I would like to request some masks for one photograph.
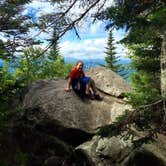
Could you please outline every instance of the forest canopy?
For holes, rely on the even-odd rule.
[[[39,79],[58,77],[66,77],[68,72],[71,70],[71,64],[65,64],[63,58],[60,54],[58,44],[61,37],[67,32],[73,29],[77,37],[80,37],[77,29],[80,25],[82,21],[86,21],[87,17],[91,18],[92,23],[98,20],[103,21],[107,21],[106,30],[122,28],[126,30],[126,36],[120,41],[131,51],[129,56],[132,60],[131,68],[135,70],[135,72],[131,77],[133,86],[135,90],[133,93],[127,95],[129,102],[136,108],[140,106],[150,104],[160,100],[165,103],[166,88],[163,84],[165,79],[165,63],[166,55],[162,51],[162,43],[164,38],[166,21],[166,2],[163,0],[151,0],[147,1],[141,0],[113,0],[110,5],[108,0],[50,0],[48,1],[42,0],[42,2],[50,2],[56,9],[56,10],[45,15],[40,15],[36,21],[33,20],[32,16],[24,13],[25,6],[33,1],[29,0],[18,0],[14,1],[10,0],[2,0],[0,4],[0,55],[1,60],[3,60],[3,64],[0,68],[0,97],[1,101],[0,108],[1,115],[5,115],[8,104],[12,102],[14,96],[29,84]],[[47,39],[48,45],[43,48],[40,47],[43,41],[39,40],[38,35],[43,32],[46,32],[50,34],[51,38]],[[32,29],[36,29],[39,34],[34,36],[29,33]],[[80,13],[74,13],[75,6],[80,9]],[[165,107],[164,104],[161,109],[165,111]],[[13,70],[11,72],[11,66]]]

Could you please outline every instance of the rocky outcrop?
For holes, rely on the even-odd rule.
[[[6,124],[0,125],[0,165],[9,166],[16,166],[20,165],[31,166],[49,166],[54,165],[69,166],[73,165],[78,166],[144,166],[142,165],[166,166],[166,142],[165,136],[159,134],[155,141],[135,147],[130,137],[126,138],[121,136],[127,132],[125,131],[120,135],[104,138],[99,136],[96,128],[114,122],[118,116],[123,114],[126,109],[131,109],[131,106],[126,104],[125,100],[123,100],[123,94],[130,91],[131,87],[121,78],[115,76],[111,76],[112,78],[117,77],[113,80],[110,80],[110,76],[105,73],[109,73],[108,69],[100,68],[96,68],[96,70],[89,71],[89,75],[94,76],[95,81],[103,100],[99,101],[87,99],[83,100],[72,91],[69,93],[65,93],[64,90],[67,80],[61,79],[41,80],[29,86],[28,92],[25,96],[23,103],[24,110],[20,113],[14,115]],[[100,86],[100,80],[107,82],[108,87]],[[143,137],[144,133],[136,133],[136,139]],[[107,78],[103,77],[100,73],[106,74]],[[117,81],[117,86],[111,83]],[[129,131],[132,133],[137,131]]]
[[[131,106],[127,105],[125,101],[121,98],[111,96],[117,91],[118,96],[125,92],[128,92],[132,88],[122,78],[114,73],[110,75],[113,72],[104,69],[97,68],[90,72],[93,75],[98,89],[102,91],[100,93],[103,98],[103,101],[89,100],[81,100],[73,91],[68,93],[64,92],[65,87],[67,82],[67,80],[62,79],[42,80],[32,84],[29,88],[28,92],[25,97],[23,104],[24,108],[32,108],[39,107],[47,114],[52,118],[59,121],[66,127],[79,129],[88,132],[94,132],[97,127],[107,124],[109,124],[116,120],[116,117],[122,114],[127,109],[131,109]],[[100,77],[96,78],[95,76],[96,70]],[[114,86],[115,84],[119,85],[115,89]],[[114,81],[114,85],[112,84]],[[111,91],[113,92],[111,95]],[[111,81],[110,76],[112,79]]]
[[[153,143],[151,142],[141,145],[137,147],[132,143],[131,138],[125,139],[121,136],[123,135],[117,135],[119,136],[115,136],[108,138],[102,138],[98,136],[93,137],[93,139],[83,144],[76,148],[76,153],[77,151],[80,153],[84,154],[95,166],[142,166],[146,165],[157,166],[166,166],[166,137],[162,135],[158,135],[158,136]]]
[[[55,166],[61,165],[68,166],[75,165],[81,166],[80,163],[88,166],[88,160],[84,157],[82,157],[74,152],[74,148],[84,142],[92,138],[92,135],[82,131],[70,128],[65,127],[57,121],[50,117],[39,108],[30,109],[24,110],[20,113],[15,114],[8,122],[0,125],[0,165],[7,166],[22,166],[20,165],[29,166]]]

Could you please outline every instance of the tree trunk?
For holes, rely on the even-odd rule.
[[[166,31],[165,31],[163,40],[161,50],[161,55],[160,59],[161,61],[160,60],[161,68],[161,94],[164,99],[166,99]]]
[[[163,98],[163,109],[164,113],[162,127],[161,125],[162,130],[166,130],[166,31],[165,31],[163,40],[161,50],[160,62],[161,72],[161,94]]]

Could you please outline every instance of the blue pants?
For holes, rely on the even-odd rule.
[[[85,95],[86,86],[90,81],[91,78],[89,77],[82,77],[84,78],[77,79],[73,79],[71,85],[72,83],[72,87],[73,89],[79,96],[84,97]]]
[[[81,82],[85,85],[89,83],[91,78],[89,77],[83,77],[82,79],[81,77]]]

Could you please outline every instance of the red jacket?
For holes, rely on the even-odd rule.
[[[85,75],[85,74],[83,70],[81,70],[79,71],[76,67],[70,72],[69,77],[71,79],[78,79],[86,76]]]

